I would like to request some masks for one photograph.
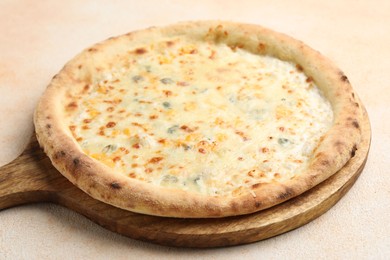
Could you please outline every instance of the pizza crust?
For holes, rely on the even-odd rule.
[[[161,28],[152,28],[109,39],[84,51],[68,63],[52,80],[40,101],[35,112],[34,121],[38,141],[57,169],[74,184],[94,198],[115,206],[134,212],[167,217],[203,218],[222,217],[252,213],[283,202],[304,192],[325,180],[343,167],[360,146],[362,112],[360,103],[347,78],[333,63],[301,42],[284,35],[256,25],[240,24],[229,22],[203,21],[201,22],[189,22]],[[284,182],[259,183],[252,185],[252,192],[234,196],[211,196],[184,191],[179,189],[159,187],[112,172],[112,169],[86,155],[81,149],[68,128],[63,109],[67,101],[66,93],[69,88],[82,90],[92,77],[91,72],[97,67],[103,68],[113,62],[113,58],[129,44],[139,46],[155,39],[185,34],[198,38],[204,38],[208,41],[223,42],[232,46],[236,45],[254,53],[271,55],[282,60],[294,62],[313,80],[332,105],[334,116],[333,126],[322,139],[314,151],[309,166],[304,173]]]

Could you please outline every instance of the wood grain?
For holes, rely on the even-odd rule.
[[[363,139],[354,156],[340,171],[324,182],[303,194],[295,198],[266,210],[243,216],[214,219],[187,219],[167,218],[151,216],[129,212],[95,200],[74,186],[53,167],[49,159],[40,148],[35,138],[32,137],[29,144],[21,155],[12,162],[0,168],[0,210],[27,203],[48,201],[62,205],[83,215],[100,225],[117,233],[136,239],[148,241],[164,245],[186,247],[210,247],[229,246],[254,242],[284,233],[301,226],[320,216],[333,206],[352,186],[364,168],[370,146],[371,132],[368,116],[365,112],[365,120],[362,126]]]

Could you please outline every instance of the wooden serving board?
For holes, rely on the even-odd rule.
[[[303,194],[286,202],[265,210],[253,214],[216,219],[184,219],[157,217],[134,213],[114,207],[94,199],[74,186],[53,167],[48,157],[42,152],[34,136],[20,156],[10,163],[0,168],[0,209],[4,209],[22,204],[36,202],[52,202],[62,205],[83,215],[100,225],[115,232],[132,238],[170,246],[191,247],[210,247],[229,246],[259,241],[297,228],[311,221],[327,211],[350,189],[364,168],[370,146],[371,132],[368,116],[366,112],[364,123],[361,127],[363,132],[363,139],[354,156],[340,171],[324,182]]]

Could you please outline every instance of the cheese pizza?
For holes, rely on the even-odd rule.
[[[346,76],[327,59],[301,42],[259,26],[229,22],[204,21],[181,23],[165,27],[147,29],[112,38],[87,49],[73,59],[54,77],[39,103],[35,113],[35,122],[37,138],[55,167],[74,184],[96,199],[130,211],[158,216],[199,218],[222,217],[252,213],[283,202],[308,190],[337,172],[354,154],[360,143],[361,106]]]

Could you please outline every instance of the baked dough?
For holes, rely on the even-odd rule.
[[[252,213],[273,206],[305,192],[338,171],[354,154],[360,143],[362,113],[358,99],[345,75],[327,59],[301,42],[259,26],[216,21],[182,23],[160,28],[150,28],[109,39],[85,50],[73,59],[55,76],[38,104],[34,119],[38,141],[57,169],[74,184],[96,199],[130,211],[158,216],[199,218],[222,217]]]

